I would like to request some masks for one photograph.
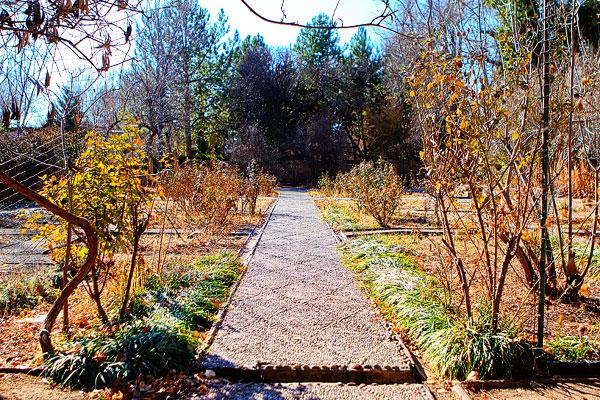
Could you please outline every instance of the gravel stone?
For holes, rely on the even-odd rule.
[[[246,400],[322,400],[326,399],[337,400],[417,400],[422,399],[433,400],[427,389],[421,384],[375,385],[366,385],[356,386],[333,384],[315,384],[311,383],[305,384],[273,384],[239,383],[237,384],[223,385],[209,388],[209,392],[199,398],[206,399],[223,400],[227,399]]]
[[[212,379],[216,378],[216,374],[215,371],[208,369],[205,371],[205,375],[207,379]]]

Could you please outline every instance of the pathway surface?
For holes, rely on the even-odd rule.
[[[373,308],[368,303],[364,293],[358,289],[350,271],[342,266],[335,240],[328,228],[320,219],[317,210],[306,191],[299,189],[284,189],[252,258],[250,266],[235,295],[229,310],[212,345],[203,361],[205,367],[253,368],[260,364],[338,366],[364,365],[397,366],[408,370],[409,359],[399,349]],[[253,396],[262,388],[278,395],[264,398],[324,399],[354,398],[358,399],[381,398],[369,391],[379,391],[381,395],[399,399],[420,399],[421,385],[385,385],[367,386],[369,392],[357,386],[312,384],[298,386],[249,384],[230,386],[221,390],[237,392],[233,398],[262,398]],[[220,396],[214,392],[214,398],[228,398]]]
[[[320,400],[410,400],[434,399],[423,385],[417,384],[373,385],[358,385],[354,386],[335,384],[298,383],[278,384],[267,384],[245,383],[243,384],[230,384],[210,389],[209,393],[203,396],[203,399],[228,400]]]

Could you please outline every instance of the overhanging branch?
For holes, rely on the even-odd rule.
[[[382,29],[407,38],[416,39],[420,36],[407,34],[391,27],[385,24],[392,20],[397,12],[389,8],[388,2],[386,2],[386,8],[381,14],[375,17],[369,22],[350,25],[342,25],[338,26],[333,24],[329,26],[314,26],[300,23],[281,20],[279,21],[268,18],[264,16],[257,11],[245,0],[240,0],[250,12],[263,21],[274,24],[294,27],[316,29],[326,29],[330,30],[339,29],[353,29],[363,27],[373,27]]]

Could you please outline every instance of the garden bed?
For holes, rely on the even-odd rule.
[[[166,228],[158,222],[150,226],[141,243],[142,259],[140,275],[147,275],[144,279],[144,291],[136,290],[130,306],[131,321],[119,325],[103,324],[98,317],[95,305],[82,285],[70,298],[69,316],[70,328],[68,337],[60,332],[62,325],[62,313],[57,320],[53,334],[60,359],[55,360],[54,366],[45,365],[46,370],[56,381],[65,383],[70,373],[78,371],[67,384],[89,390],[97,386],[104,392],[132,391],[141,384],[135,378],[139,367],[132,358],[122,359],[122,354],[128,354],[126,343],[149,342],[156,341],[151,354],[157,353],[158,346],[166,340],[165,354],[176,359],[168,370],[192,367],[197,348],[207,336],[221,304],[227,301],[230,287],[242,273],[242,266],[235,261],[257,227],[264,224],[275,202],[273,198],[263,198],[258,201],[256,215],[236,215],[230,224],[216,236],[192,229]],[[19,273],[14,269],[2,275],[2,289],[15,284],[22,294],[14,298],[14,308],[5,311],[0,320],[0,366],[4,371],[44,367],[39,350],[39,331],[50,305],[36,290],[51,287],[51,267],[22,266]],[[139,373],[149,377],[141,379],[147,394],[154,393],[157,399],[168,395],[164,388],[169,386],[172,393],[200,388],[205,380],[203,376],[186,375],[185,379],[194,381],[193,387],[179,383],[180,377],[161,371],[146,371],[142,368]],[[105,290],[105,308],[117,311],[120,296],[118,289],[122,284],[113,286],[109,283]],[[128,373],[110,371],[114,364],[133,362],[125,369]],[[85,374],[105,376],[106,383],[91,383]],[[154,267],[158,252],[155,247],[159,241],[162,248],[160,269]],[[116,347],[112,350],[106,343],[113,343]],[[102,389],[103,386],[116,386],[112,389]],[[174,345],[182,351],[174,351]],[[163,364],[165,360],[152,363]],[[149,335],[153,338],[141,339]]]
[[[356,223],[370,218],[360,213],[351,199],[316,198],[315,202],[321,210],[324,219],[337,232],[348,241],[344,248],[353,243],[375,241],[385,244],[381,250],[383,255],[390,253],[404,254],[414,264],[411,268],[421,271],[422,277],[447,276],[447,281],[438,283],[447,297],[458,289],[455,272],[442,269],[442,257],[448,256],[443,247],[441,232],[436,234],[437,227],[433,220],[433,214],[429,208],[429,218],[415,225],[415,219],[422,218],[425,207],[423,196],[406,195],[403,199],[401,207],[395,213],[392,226],[382,231],[372,224]],[[547,298],[545,313],[545,350],[548,358],[562,361],[589,359],[595,361],[600,357],[600,283],[597,278],[600,259],[595,256],[592,270],[577,299],[567,302]],[[537,317],[537,295],[526,288],[512,266],[512,271],[508,274],[502,304],[505,316],[516,330],[513,336],[527,343],[532,347],[535,340]],[[390,305],[377,299],[383,287],[374,288],[371,281],[376,274],[371,273],[367,278],[362,272],[357,275],[370,291],[372,296],[389,318],[399,323],[398,329],[405,333],[408,341],[419,342],[407,332],[398,316],[390,310]],[[569,370],[575,375],[590,375],[589,371],[581,373],[567,367],[560,370],[565,375]],[[587,212],[583,207],[576,214],[583,221]],[[467,252],[470,244],[464,242],[458,244]],[[390,271],[383,269],[377,272],[383,276]],[[416,345],[415,350],[417,354],[424,350]],[[458,318],[446,313],[448,320]],[[387,287],[397,285],[392,279]],[[464,371],[463,379],[471,371]],[[473,266],[477,256],[473,253]],[[478,292],[474,290],[474,296],[479,296]],[[377,235],[384,232],[385,236]]]

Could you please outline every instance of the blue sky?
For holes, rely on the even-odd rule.
[[[368,22],[380,13],[383,8],[383,2],[379,0],[284,0],[283,6],[286,16],[285,22],[293,22],[306,23],[319,13],[325,13],[330,16],[335,12],[335,16],[342,19],[344,26]],[[250,12],[240,0],[200,0],[201,7],[207,8],[212,17],[216,17],[221,7],[225,12],[232,31],[238,30],[242,39],[249,35],[253,36],[258,33],[264,36],[266,44],[287,47],[295,42],[301,28],[277,25],[265,22],[259,19]],[[282,16],[281,8],[283,0],[248,0],[249,4],[262,15],[270,19],[281,20]],[[346,42],[356,33],[356,29],[340,29],[339,32],[342,43]],[[378,37],[385,32],[378,29],[369,29],[369,35],[374,43],[378,43]]]

